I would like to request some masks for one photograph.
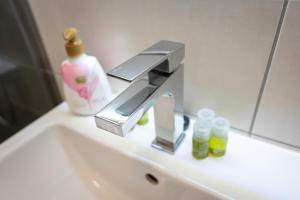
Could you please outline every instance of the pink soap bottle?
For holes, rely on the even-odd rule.
[[[63,36],[66,41],[65,47],[68,55],[68,59],[63,62],[61,68],[61,72],[63,83],[65,99],[71,111],[76,114],[81,115],[93,115],[97,113],[102,107],[108,103],[112,96],[111,89],[106,76],[100,64],[96,58],[92,56],[85,54],[82,41],[77,38],[77,30],[74,28],[65,29]]]

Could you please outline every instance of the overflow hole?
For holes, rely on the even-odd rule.
[[[148,173],[144,175],[146,176],[144,177],[148,180],[147,181],[154,185],[160,184],[159,183],[158,179],[153,175]]]

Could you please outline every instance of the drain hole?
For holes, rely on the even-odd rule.
[[[144,175],[146,176],[144,177],[148,180],[147,181],[154,185],[160,184],[159,183],[158,179],[153,175],[148,173]]]

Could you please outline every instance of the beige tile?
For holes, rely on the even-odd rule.
[[[269,76],[258,114],[254,129],[254,133],[263,136],[300,147],[300,127],[299,129],[300,121],[300,71],[300,25],[299,21],[300,17],[300,2],[292,1],[288,5],[287,13],[282,30]]]
[[[175,1],[169,0],[163,1],[155,0],[149,1],[129,0],[125,1],[109,0],[91,0],[83,2],[78,0],[52,1],[30,0],[36,18],[54,69],[58,72],[60,63],[65,56],[61,34],[63,27],[70,26],[76,26],[81,30],[81,38],[85,41],[87,52],[98,57],[106,70],[111,69],[155,42],[162,39],[174,40],[186,43],[185,73],[185,105],[186,111],[193,114],[201,107],[211,107],[219,114],[229,118],[234,126],[241,129],[248,130],[265,68],[282,6],[283,0],[253,0],[249,1],[241,0],[203,0]]]
[[[59,72],[60,64],[63,59],[65,59],[66,55],[63,48],[62,30],[64,26],[61,20],[61,14],[58,10],[56,1],[34,0],[29,0],[32,10],[42,38],[47,53],[52,67],[56,72]]]

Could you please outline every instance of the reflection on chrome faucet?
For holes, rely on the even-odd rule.
[[[184,65],[181,63],[184,57],[185,49],[185,44],[169,41],[160,41],[124,63],[112,70],[108,75],[126,81],[130,83],[129,87],[126,89],[101,110],[95,117],[96,125],[100,128],[121,136],[125,136],[141,117],[150,107],[154,106],[155,127],[156,137],[152,144],[153,147],[169,152],[174,153],[177,148],[184,138],[183,127],[183,83]]]

